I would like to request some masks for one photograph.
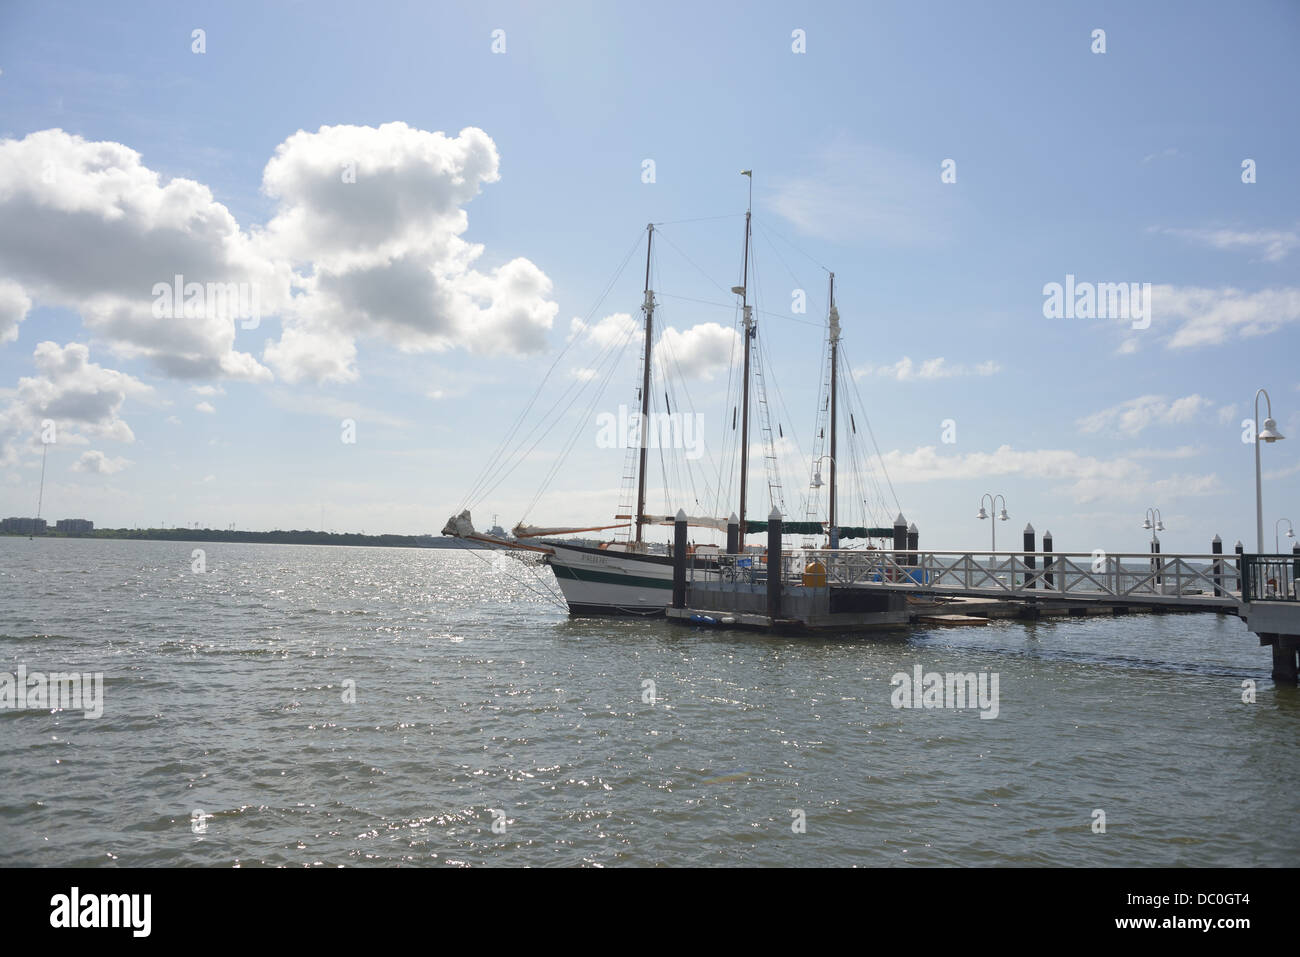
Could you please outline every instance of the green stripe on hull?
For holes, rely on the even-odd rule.
[[[581,581],[661,589],[672,591],[672,580],[597,571],[552,563],[552,568],[558,578],[566,578]]]

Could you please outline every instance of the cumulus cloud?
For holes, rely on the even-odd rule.
[[[181,177],[165,181],[125,144],[90,141],[55,128],[0,142],[0,341],[11,340],[33,303],[72,308],[116,356],[148,359],[161,373],[176,378],[270,380],[272,367],[287,381],[350,381],[356,378],[357,341],[371,338],[410,353],[460,348],[477,354],[533,354],[543,349],[557,309],[550,280],[534,263],[521,257],[480,269],[485,247],[464,240],[469,221],[464,206],[499,176],[496,146],[484,131],[468,127],[455,137],[392,123],[376,127],[338,126],[294,134],[281,143],[263,172],[263,189],[276,205],[266,227],[242,227],[205,185]],[[261,362],[251,354],[253,330],[265,316],[280,318],[280,335],[263,344]]]
[[[165,374],[181,378],[229,377],[256,380],[270,375],[250,354],[235,350],[234,306],[223,302],[187,318],[170,307],[159,310],[155,286],[173,284],[179,274],[185,283],[245,283],[258,289],[263,306],[273,308],[288,292],[288,270],[261,257],[228,211],[203,184],[179,177],[164,184],[158,174],[143,164],[139,153],[119,143],[90,141],[55,128],[33,133],[20,140],[0,139],[0,274],[32,301],[75,309],[91,331],[105,340],[116,355],[147,358]]]
[[[710,322],[695,325],[682,330],[670,327],[664,329],[654,346],[656,363],[671,365],[686,378],[708,380],[727,367],[740,348],[740,336],[734,329]],[[613,313],[594,323],[587,323],[577,318],[570,320],[569,341],[580,338],[602,351],[619,348],[634,339],[640,344],[643,327],[642,322],[626,313]],[[575,368],[569,375],[581,381],[590,381],[600,374],[599,369],[588,366]]]
[[[30,299],[24,292],[21,286],[11,280],[0,278],[0,343],[16,340],[18,333],[18,323],[24,319],[30,310],[32,304]]]
[[[1160,395],[1147,395],[1135,398],[1079,419],[1077,424],[1081,431],[1088,433],[1107,431],[1133,437],[1152,425],[1172,425],[1206,421],[1214,407],[1214,403],[1200,395],[1194,394],[1172,400]]]
[[[206,401],[201,401],[194,406],[195,410],[207,414],[212,414],[216,411],[214,406],[210,403]]]
[[[534,354],[543,350],[558,307],[550,301],[551,281],[532,261],[518,257],[487,271],[474,268],[485,248],[462,239],[469,220],[463,208],[484,186],[499,179],[496,145],[481,129],[467,128],[455,137],[419,130],[398,122],[377,127],[337,126],[294,134],[278,147],[263,176],[263,190],[277,201],[276,213],[258,240],[266,255],[296,267],[295,294],[284,312],[285,333],[265,349],[263,359],[287,380],[348,381],[355,378],[356,340],[373,336],[407,353],[461,348],[479,354]]]
[[[129,375],[89,362],[89,348],[83,344],[73,343],[61,347],[56,343],[47,341],[39,344],[34,353],[34,362],[41,375],[20,378],[7,404],[0,412],[0,438],[11,441],[24,432],[35,435],[44,420],[54,420],[58,442],[83,442],[89,437],[127,442],[135,441],[131,429],[118,415],[127,396],[142,396],[152,392],[150,387]]]
[[[662,361],[674,363],[681,374],[687,378],[709,380],[729,366],[732,360],[743,347],[739,333],[733,328],[710,322],[696,325],[680,331],[674,328],[665,329],[659,340],[657,353]]]
[[[572,340],[580,336],[602,348],[620,344],[643,326],[628,313],[619,312],[608,315],[594,323],[588,323],[576,317],[571,320],[568,338]]]
[[[92,450],[84,452],[71,468],[75,471],[96,474],[112,474],[120,471],[130,464],[129,460],[120,457],[110,458],[100,451]]]
[[[874,376],[894,379],[900,381],[941,379],[962,376],[991,376],[1001,371],[1001,365],[993,360],[971,365],[956,363],[949,363],[943,356],[914,363],[911,358],[906,356],[897,362],[875,367],[867,366],[852,370],[855,378]]]

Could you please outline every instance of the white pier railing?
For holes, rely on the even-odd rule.
[[[1238,555],[1123,553],[905,551],[857,549],[797,549],[782,554],[782,577],[787,583],[812,587],[841,586],[989,597],[1092,600],[1235,608],[1242,604]],[[763,581],[768,573],[764,561],[755,557],[745,567],[724,567],[723,580]],[[752,557],[723,555],[719,564],[731,566],[733,560]]]

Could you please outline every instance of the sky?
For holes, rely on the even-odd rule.
[[[0,515],[35,515],[44,455],[43,518],[86,517],[101,525],[428,533],[467,505],[477,526],[612,524],[627,472],[627,451],[602,438],[600,423],[637,404],[646,225],[657,222],[651,276],[656,297],[655,406],[697,426],[698,447],[651,454],[649,509],[725,515],[738,508],[732,415],[747,194],[753,169],[750,281],[786,514],[806,514],[824,360],[828,270],[843,329],[843,388],[864,451],[860,469],[839,452],[843,519],[874,524],[901,510],[928,549],[988,548],[991,526],[975,517],[985,493],[1004,495],[1010,521],[996,523],[999,547],[1018,546],[1025,525],[1052,532],[1057,551],[1144,551],[1146,509],[1160,509],[1165,552],[1206,552],[1214,534],[1255,550],[1253,400],[1266,388],[1283,441],[1261,446],[1266,551],[1279,519],[1300,518],[1300,122],[1300,6],[1292,2],[698,4],[0,3]],[[756,409],[748,517],[764,518],[772,506]],[[1075,308],[1086,284],[1137,284],[1134,302]],[[1051,308],[1051,283],[1073,290],[1068,309]]]

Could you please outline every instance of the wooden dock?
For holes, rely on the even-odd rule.
[[[1217,536],[1211,554],[1035,552],[1027,529],[1025,551],[989,553],[922,551],[903,534],[896,536],[894,549],[784,549],[781,516],[774,511],[767,524],[768,548],[761,556],[739,550],[718,556],[709,573],[697,575],[688,554],[684,513],[675,524],[673,598],[666,612],[670,620],[778,631],[867,631],[923,624],[938,627],[982,625],[997,619],[1162,613],[1212,613],[1237,615],[1273,650],[1273,679],[1296,684],[1300,674],[1300,545],[1294,555],[1245,555],[1239,545],[1235,556],[1224,556]]]

